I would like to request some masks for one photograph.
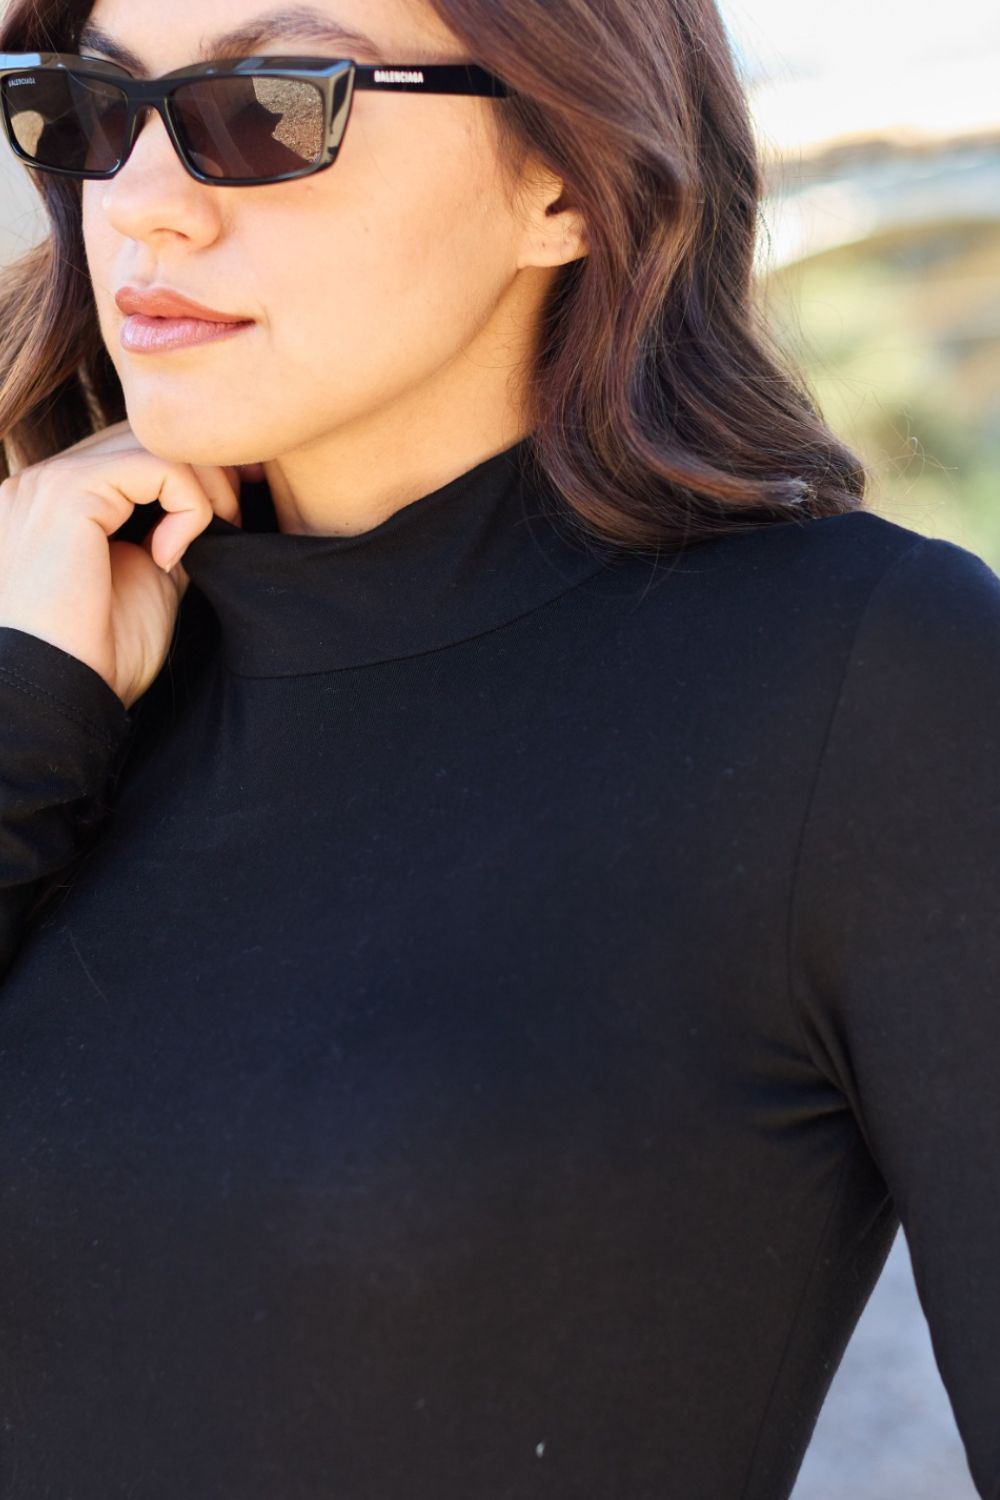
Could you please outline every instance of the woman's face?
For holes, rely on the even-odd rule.
[[[312,529],[315,492],[342,463],[360,484],[366,466],[436,443],[454,451],[460,433],[476,454],[520,437],[519,381],[545,290],[559,265],[583,253],[574,214],[547,212],[562,184],[536,171],[513,198],[501,172],[488,111],[498,107],[486,98],[357,91],[339,159],[324,172],[280,185],[218,188],[187,175],[156,112],[149,113],[128,161],[113,180],[83,183],[83,233],[103,338],[123,384],[129,419],[140,441],[160,455],[186,462],[242,465],[262,461],[291,508],[298,502],[303,530]],[[258,16],[249,0],[97,0],[89,21],[138,56],[150,77],[202,59],[214,37]],[[181,350],[152,354],[127,352],[118,339],[125,317],[114,300],[122,286],[168,286],[214,309],[254,320],[254,326],[231,337]],[[469,56],[420,0],[330,0],[312,9],[323,18],[369,34],[391,63],[461,60]],[[318,41],[307,32],[266,39],[251,50],[264,55],[354,56],[358,62],[379,61],[356,46]]]

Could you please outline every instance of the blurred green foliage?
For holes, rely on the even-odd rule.
[[[978,221],[911,227],[821,253],[769,273],[762,291],[770,322],[798,362],[827,421],[862,457],[872,477],[865,506],[926,535],[943,536],[980,554],[1000,573],[1000,222]]]

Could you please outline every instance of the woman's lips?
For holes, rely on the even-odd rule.
[[[120,341],[123,348],[131,352],[158,352],[195,345],[224,337],[253,326],[253,321],[229,322],[211,322],[191,317],[155,317],[132,313],[121,326]]]

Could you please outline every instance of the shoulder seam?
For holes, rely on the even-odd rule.
[[[856,646],[875,599],[886,582],[906,559],[931,539],[921,534],[888,564],[874,584],[858,616],[845,657],[843,668],[827,724],[801,821],[790,876],[785,928],[785,957],[787,1006],[792,1016],[805,1054],[825,1077],[830,1077],[828,1070],[822,1066],[809,1042],[795,987],[792,954],[798,889],[807,837],[817,793],[849,677]]]

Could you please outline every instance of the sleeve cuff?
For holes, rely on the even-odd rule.
[[[0,682],[32,699],[36,703],[84,728],[110,750],[116,749],[132,728],[133,718],[123,701],[95,670],[78,658],[42,638],[13,627],[0,627]]]

